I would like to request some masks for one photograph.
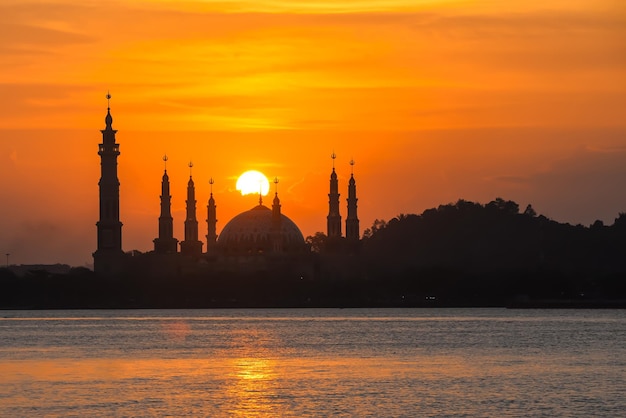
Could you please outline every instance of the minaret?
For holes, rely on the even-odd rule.
[[[216,207],[215,202],[212,190],[214,181],[212,178],[208,181],[211,187],[210,193],[210,197],[208,201],[207,212],[207,253],[212,253],[215,249],[217,237],[216,230],[216,225],[217,221],[216,216]]]
[[[352,242],[356,242],[360,239],[359,226],[359,221],[357,215],[357,208],[356,185],[353,172],[355,162],[351,159],[350,163],[351,167],[351,177],[349,181],[348,191],[347,206],[346,231],[346,239]]]
[[[282,220],[280,198],[279,200],[277,191],[278,185],[278,179],[276,176],[274,180],[275,188],[275,196],[273,200],[272,213],[272,228],[271,232],[272,242],[272,247],[274,252],[280,252],[284,249],[282,247],[281,232]]]
[[[167,174],[167,170],[166,166],[168,158],[166,154],[163,159],[165,165],[164,174],[162,178],[161,211],[159,219],[159,234],[158,238],[154,239],[154,251],[161,254],[168,253],[177,253],[177,248],[178,240],[173,237],[173,219],[171,213],[171,202],[169,178]]]
[[[107,114],[105,118],[105,129],[101,131],[103,137],[98,154],[101,159],[101,176],[99,182],[99,220],[97,224],[97,249],[94,255],[94,272],[104,275],[110,275],[121,272],[124,255],[122,248],[121,223],[119,217],[119,180],[117,176],[117,157],[121,154],[115,136],[117,131],[112,128],[113,120],[110,111],[110,103],[111,95],[107,93]]]
[[[184,223],[184,240],[180,244],[182,254],[187,256],[198,257],[202,254],[202,242],[198,240],[198,222],[196,216],[195,186],[192,177],[191,171],[193,166],[192,161],[188,165],[190,169],[190,177],[187,190],[186,211],[186,219]]]
[[[340,195],[338,192],[338,184],[337,175],[335,171],[334,161],[337,155],[333,152],[331,155],[333,162],[332,172],[330,178],[329,208],[329,213],[327,217],[327,234],[328,238],[337,238],[341,237],[341,217],[339,209],[339,201]]]

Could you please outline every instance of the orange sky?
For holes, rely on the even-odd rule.
[[[124,250],[149,250],[157,234],[162,154],[168,153],[176,237],[181,240],[189,159],[193,160],[201,235],[206,235],[206,204],[211,176],[218,207],[218,232],[236,214],[253,206],[256,198],[235,192],[235,178],[245,170],[255,169],[280,178],[279,190],[284,212],[300,226],[305,236],[325,229],[331,151],[336,151],[344,220],[350,157],[354,158],[362,231],[377,218],[389,219],[400,213],[420,213],[425,209],[462,198],[485,203],[498,196],[534,206],[537,211],[558,221],[588,224],[599,218],[609,225],[626,204],[626,8],[620,0],[517,1],[391,0],[268,1],[82,0],[3,0],[0,4],[0,239],[0,253],[11,253],[10,263],[91,263],[96,240],[100,129],[104,128],[107,89],[112,95],[111,108],[122,154],[119,159]]]

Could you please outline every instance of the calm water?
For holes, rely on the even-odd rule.
[[[515,416],[623,416],[626,406],[626,310],[392,309],[297,310],[0,311],[0,416],[359,416],[457,416],[478,417]]]

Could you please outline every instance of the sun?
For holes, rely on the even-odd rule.
[[[241,192],[242,195],[252,194],[256,194],[267,195],[269,191],[270,187],[269,182],[265,175],[259,171],[251,170],[245,172],[239,176],[236,185],[236,189]]]

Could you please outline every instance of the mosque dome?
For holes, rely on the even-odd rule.
[[[280,214],[280,224],[275,230],[272,210],[264,205],[259,205],[236,216],[226,224],[217,240],[218,246],[227,253],[254,254],[276,251],[277,244],[281,252],[299,252],[305,248],[304,238],[300,230],[294,222],[285,215]],[[276,230],[277,228],[279,236],[277,236]]]

